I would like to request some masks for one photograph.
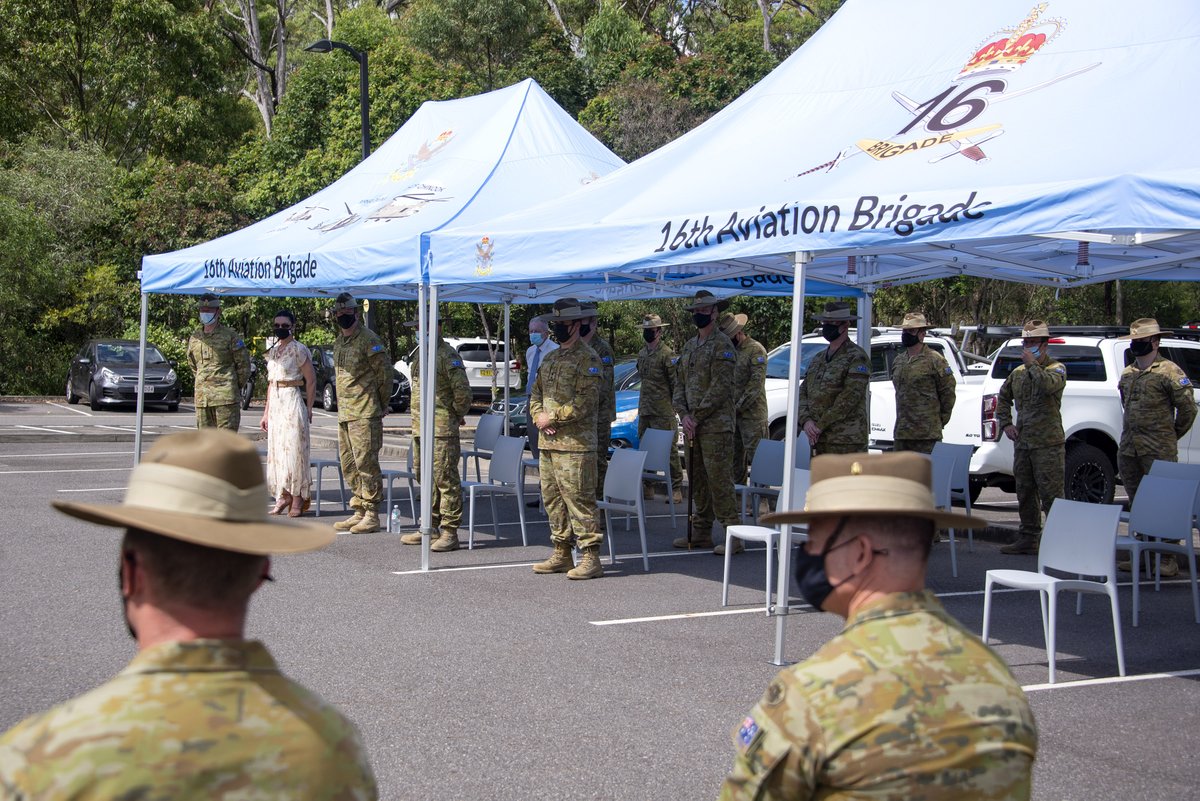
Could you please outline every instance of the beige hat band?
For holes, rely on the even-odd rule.
[[[265,522],[268,497],[265,483],[242,490],[224,480],[185,468],[160,463],[140,463],[132,473],[123,505],[223,520],[229,522]]]
[[[891,476],[851,475],[825,479],[813,484],[808,493],[804,511],[810,513],[837,511],[849,515],[871,514],[872,509],[886,510],[890,513],[901,513],[906,510],[929,512],[935,509],[933,495],[927,486],[918,481]]]

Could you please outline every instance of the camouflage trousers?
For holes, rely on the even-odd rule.
[[[1017,448],[1014,452],[1013,469],[1020,521],[1019,532],[1021,536],[1039,537],[1042,529],[1042,513],[1048,514],[1054,499],[1064,497],[1065,445],[1060,445],[1032,448]]]
[[[736,423],[733,446],[733,473],[732,478],[735,483],[745,483],[755,453],[760,440],[768,436],[768,428],[766,419],[759,421],[739,419]]]
[[[1148,474],[1154,461],[1159,460],[1174,462],[1178,460],[1176,450],[1156,453],[1143,449],[1135,454],[1124,451],[1118,451],[1118,469],[1131,504],[1135,496],[1138,488],[1143,477]]]
[[[638,422],[638,435],[640,441],[644,436],[647,429],[655,429],[671,431],[673,443],[678,439],[678,420],[673,416],[669,418],[658,418],[639,415]],[[669,457],[669,464],[671,477],[672,491],[682,491],[682,483],[683,471],[679,449],[672,444]],[[649,486],[653,483],[646,480],[645,485]]]
[[[240,404],[232,404],[213,406],[196,406],[196,425],[198,429],[209,428],[217,428],[226,429],[236,433],[240,425]]]
[[[732,477],[733,432],[715,433],[700,432],[694,439],[687,443],[685,454],[688,464],[694,508],[691,522],[693,534],[701,539],[711,538],[713,522],[718,519],[725,527],[740,524]]]
[[[867,443],[861,443],[831,442],[819,437],[816,445],[812,449],[812,456],[827,454],[842,454],[865,453],[867,450]]]
[[[603,497],[603,490],[607,472],[609,454],[608,450],[611,440],[611,423],[600,421],[597,426],[596,493],[598,499]]]
[[[569,542],[573,536],[580,548],[600,545],[604,540],[599,528],[595,494],[596,453],[591,451],[583,452],[554,451],[541,448],[539,456],[539,470],[543,505],[548,518],[553,542]]]
[[[941,440],[927,439],[895,439],[893,446],[893,450],[897,452],[902,451],[912,451],[927,454],[931,454],[936,443]]]
[[[463,507],[461,477],[459,470],[459,463],[461,459],[461,445],[458,437],[435,437],[433,456],[433,479],[430,495],[433,529],[452,534],[456,533],[461,523]],[[420,450],[421,437],[414,437],[413,441],[415,470],[418,482],[421,483]],[[422,493],[426,488],[422,483]]]
[[[350,486],[353,497],[350,502],[350,507],[369,511],[378,511],[382,498],[382,482],[378,456],[382,445],[382,417],[339,422],[338,444],[340,464],[346,483]]]

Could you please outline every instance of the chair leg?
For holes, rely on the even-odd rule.
[[[616,562],[615,555],[615,548],[613,542],[612,532],[611,515],[605,514],[606,539],[610,553],[610,566],[615,566]]]
[[[385,524],[385,531],[388,533],[393,533],[391,525],[392,494],[393,488],[393,477],[389,476],[387,480],[385,508],[387,511],[387,516]]]
[[[348,512],[349,508],[346,496],[346,492],[343,474],[340,463],[336,466],[341,492],[341,496],[344,512]]]
[[[969,481],[967,486],[964,490],[964,497],[965,511],[969,516],[971,513],[971,505]],[[973,553],[974,551],[973,529],[968,529],[968,551]]]
[[[672,525],[672,529],[677,529],[676,514],[676,507],[673,496],[674,491],[669,474],[666,480],[666,494],[670,510]]]
[[[1112,618],[1119,673],[1123,678],[1126,674],[1126,670],[1123,647],[1123,643],[1119,613],[1119,603],[1115,581],[1109,583],[1106,589],[1110,600]]]
[[[958,574],[956,550],[956,530],[952,528],[947,530],[948,531],[952,571],[952,577],[957,578]]]
[[[314,503],[315,507],[314,516],[319,518],[321,514],[321,491],[322,485],[323,469],[319,467],[317,469],[317,477],[315,482]]]
[[[495,492],[489,492],[488,494],[492,516],[493,524],[493,529],[494,535],[497,540],[501,539],[500,528],[500,523],[497,512],[495,496]]]
[[[410,514],[415,525],[417,525],[418,521],[415,508],[415,494],[413,481],[410,477],[408,480],[410,507]]]
[[[1043,594],[1047,596],[1048,616],[1046,623],[1046,646],[1048,659],[1049,677],[1049,683],[1053,684],[1056,680],[1056,621],[1057,589],[1052,589]]]
[[[729,579],[731,564],[731,559],[733,548],[732,544],[733,536],[726,526],[726,535],[724,559],[723,585],[722,588],[722,606],[728,606]]]
[[[989,575],[985,580],[983,620],[982,627],[981,638],[985,645],[988,643],[991,603],[991,592],[994,581]]]
[[[644,502],[640,497],[636,502],[639,525],[639,529],[643,559],[644,568],[645,572],[649,572],[648,551],[646,529],[646,523]]]
[[[765,613],[769,618],[771,610],[773,565],[775,543],[769,539],[765,544],[766,548],[766,560],[765,593],[766,597],[765,606]],[[731,550],[727,544],[726,556],[728,559],[730,550]]]
[[[523,548],[528,546],[527,537],[525,509],[523,486],[518,486],[516,494],[521,534]]]
[[[475,486],[470,486],[468,492],[468,502],[469,506],[468,513],[468,550],[473,549],[474,518],[475,516]]]
[[[1139,626],[1139,598],[1141,557],[1141,553],[1135,544],[1131,549],[1130,557],[1131,561],[1130,565],[1132,578],[1132,623],[1133,627]]]

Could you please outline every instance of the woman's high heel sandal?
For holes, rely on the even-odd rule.
[[[282,495],[276,500],[276,504],[274,507],[269,513],[271,515],[281,515],[288,509],[292,502],[292,498],[286,495]]]

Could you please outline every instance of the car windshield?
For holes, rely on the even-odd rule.
[[[787,379],[789,370],[791,344],[787,343],[778,347],[768,355],[767,370],[767,378]],[[809,364],[815,356],[826,349],[827,343],[823,342],[804,342],[802,346],[799,373],[799,377],[803,377]]]
[[[617,391],[628,390],[640,390],[641,381],[640,375],[637,370],[637,361],[633,359],[618,362],[614,367],[614,387]]]
[[[1063,364],[1066,370],[1068,380],[1099,382],[1107,381],[1107,373],[1102,355],[1099,347],[1091,346],[1057,344],[1052,342],[1049,346],[1049,357]],[[1010,346],[1003,347],[994,361],[992,372],[993,378],[1004,379],[1022,363],[1020,346]]]
[[[97,344],[97,361],[103,363],[136,365],[139,360],[139,345],[105,344]],[[155,346],[147,346],[147,363],[166,362],[165,358]]]

